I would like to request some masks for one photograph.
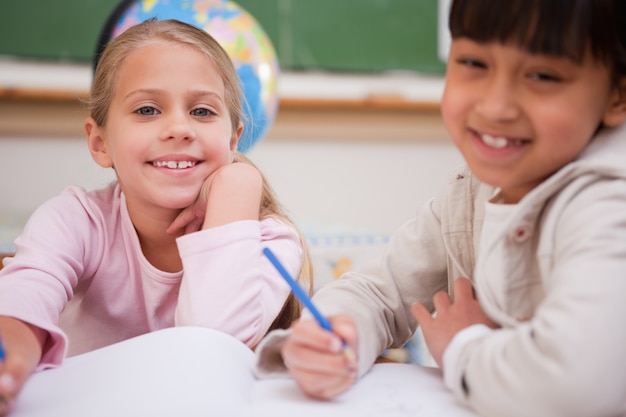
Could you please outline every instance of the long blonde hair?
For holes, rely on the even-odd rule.
[[[271,186],[262,173],[263,187],[260,209],[260,218],[274,217],[292,226],[296,230],[299,235],[304,254],[302,267],[297,278],[298,282],[303,285],[310,295],[313,291],[313,266],[310,251],[307,242],[279,202]],[[280,314],[276,317],[269,330],[289,327],[293,321],[300,317],[302,307],[292,292],[283,306]],[[247,157],[237,151],[234,162],[241,162],[256,166]]]
[[[227,53],[214,38],[205,31],[180,21],[150,19],[129,28],[109,43],[100,57],[96,67],[90,95],[86,102],[91,116],[99,126],[105,126],[117,78],[117,71],[126,57],[139,47],[158,41],[174,42],[190,46],[206,55],[213,63],[224,84],[225,97],[231,120],[232,131],[235,132],[241,122],[246,122],[242,104],[243,95],[235,67]],[[299,235],[304,254],[303,265],[297,279],[311,294],[313,287],[313,272],[310,252],[306,241],[280,204],[265,177],[261,173],[263,180],[263,189],[259,215],[260,219],[271,217],[277,218],[293,227]],[[301,306],[291,293],[281,311],[272,324],[269,330],[289,327],[292,322],[300,316]],[[236,151],[234,161],[254,165],[247,157]]]

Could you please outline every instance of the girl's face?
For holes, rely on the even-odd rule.
[[[195,200],[205,179],[217,169],[232,161],[241,129],[232,132],[230,116],[226,106],[224,84],[210,59],[194,48],[182,44],[169,42],[156,42],[136,49],[125,59],[119,68],[106,125],[101,128],[88,119],[86,126],[90,148],[94,159],[103,167],[113,166],[129,206],[144,212],[152,208],[180,209],[191,205]]]
[[[473,173],[483,182],[500,188],[505,203],[515,203],[553,173],[574,159],[588,144],[601,122],[609,126],[621,123],[624,117],[618,90],[611,85],[609,69],[588,57],[580,65],[568,59],[531,54],[514,46],[494,42],[481,44],[465,38],[452,41],[446,78],[446,85],[442,101],[442,113],[445,125]]]

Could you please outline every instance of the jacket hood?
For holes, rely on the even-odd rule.
[[[620,126],[612,128],[602,128],[578,157],[548,178],[519,202],[528,204],[530,199],[535,204],[541,204],[572,181],[584,175],[592,175],[626,179],[626,123],[622,123]]]
[[[591,171],[603,175],[626,178],[626,123],[613,128],[602,128],[595,137],[579,156],[576,160],[571,163],[569,169],[576,170]]]

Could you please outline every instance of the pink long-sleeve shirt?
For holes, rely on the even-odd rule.
[[[124,195],[116,183],[105,188],[89,192],[77,187],[69,188],[37,209],[16,241],[16,256],[5,259],[0,275],[0,315],[12,316],[48,331],[50,336],[38,368],[59,365],[64,358],[92,350],[148,332],[174,326],[204,326],[224,331],[252,346],[262,338],[281,309],[289,294],[289,287],[262,254],[262,247],[268,246],[276,253],[290,273],[297,275],[302,265],[303,249],[298,235],[292,227],[274,218],[257,221],[240,221],[178,237],[177,243],[183,263],[183,271],[172,273],[164,272],[151,265],[143,255],[138,238],[126,208]]]

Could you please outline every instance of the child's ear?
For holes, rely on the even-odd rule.
[[[238,143],[241,136],[243,132],[243,127],[244,129],[243,123],[240,121],[237,128],[233,133],[231,138],[230,147],[231,151],[234,152],[237,150]]]
[[[107,145],[104,136],[103,130],[95,121],[92,117],[88,117],[85,121],[84,126],[90,152],[92,157],[97,164],[105,168],[113,167],[113,162],[109,154]]]
[[[603,124],[607,126],[618,126],[626,120],[626,77],[623,77],[620,81],[617,88],[614,89],[609,106],[606,111],[603,118]]]

